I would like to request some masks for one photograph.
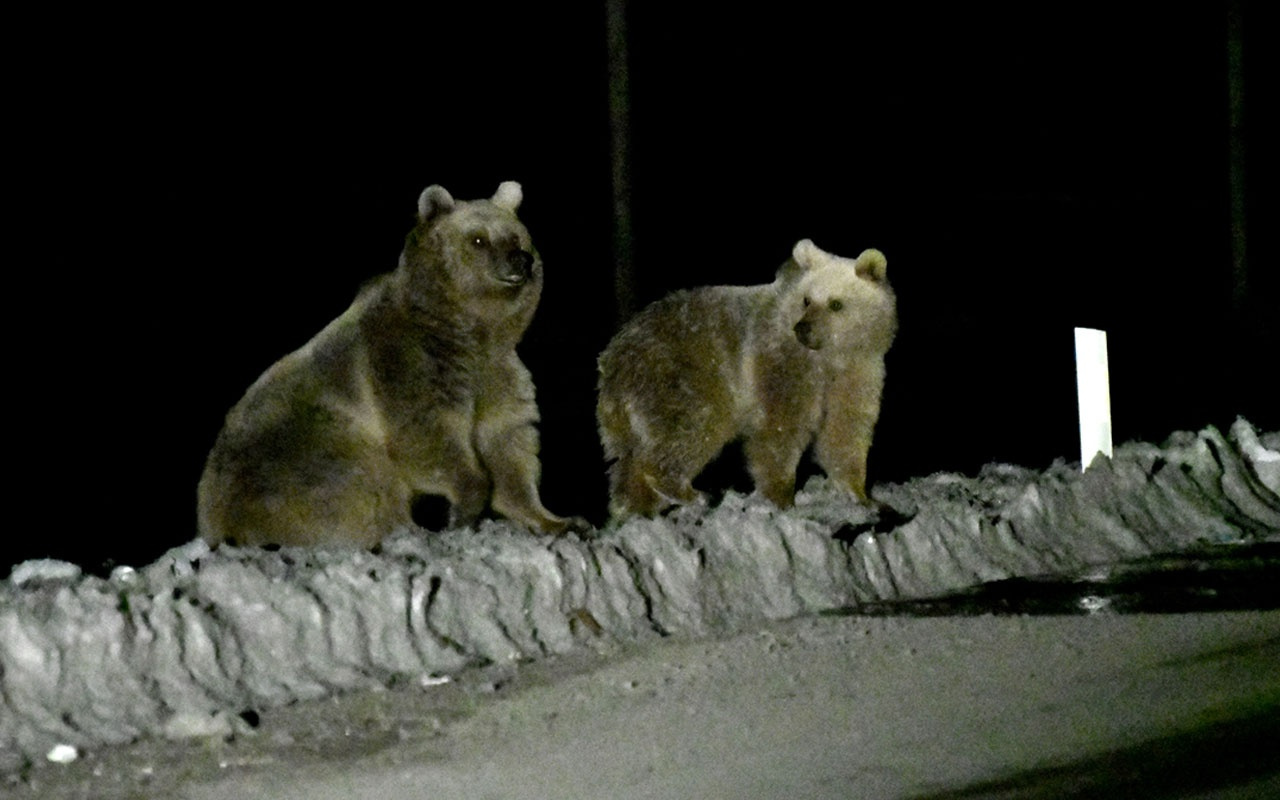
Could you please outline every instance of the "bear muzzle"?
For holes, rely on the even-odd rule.
[[[810,349],[815,350],[821,349],[822,343],[820,339],[814,334],[812,323],[806,319],[802,319],[794,326],[793,331],[797,339],[805,346]]]
[[[507,253],[501,264],[496,276],[499,281],[510,286],[521,286],[532,278],[534,259],[532,253],[519,249],[513,249]]]

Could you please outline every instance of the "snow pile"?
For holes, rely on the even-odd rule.
[[[531,537],[500,523],[426,537],[404,533],[388,539],[380,552],[222,549],[211,554],[199,541],[175,550],[143,570],[119,569],[108,580],[83,575],[59,561],[21,564],[0,589],[0,770],[56,752],[130,740],[142,735],[193,736],[228,735],[244,724],[240,712],[408,679],[423,684],[470,665],[533,658],[603,642],[727,632],[759,622],[877,601],[935,596],[994,579],[1075,570],[1091,564],[1207,544],[1280,537],[1280,434],[1261,435],[1241,419],[1225,437],[1213,428],[1172,437],[1163,447],[1130,443],[1084,473],[1061,463],[1042,473],[1008,466],[990,466],[975,478],[944,474],[877,488],[877,497],[893,509],[879,513],[861,508],[816,478],[798,495],[796,509],[783,513],[758,498],[730,494],[717,508],[684,508],[661,520],[632,520],[593,539]]]

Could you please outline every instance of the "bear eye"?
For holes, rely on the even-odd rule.
[[[811,305],[811,299],[807,296],[803,298],[803,306],[807,308]]]
[[[487,241],[484,235],[480,233],[473,233],[470,241],[472,246],[478,248],[483,248],[487,245]]]
[[[831,299],[828,304],[828,308],[833,312],[840,312],[843,308],[843,304],[841,300],[837,299]]]

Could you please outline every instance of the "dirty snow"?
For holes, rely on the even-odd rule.
[[[768,623],[880,601],[938,596],[983,582],[1018,576],[1072,572],[1126,558],[1211,544],[1260,541],[1280,537],[1280,434],[1257,432],[1241,419],[1224,435],[1214,428],[1174,435],[1161,446],[1139,442],[1118,447],[1114,459],[1098,458],[1085,472],[1062,462],[1042,472],[1006,465],[987,466],[977,477],[941,474],[877,488],[875,496],[889,508],[879,514],[852,503],[817,477],[798,494],[796,508],[784,514],[758,498],[729,494],[718,506],[685,508],[659,520],[632,520],[588,538],[534,539],[498,522],[427,537],[404,532],[386,541],[380,552],[223,549],[211,553],[197,541],[139,569],[120,568],[104,581],[59,562],[21,564],[0,588],[0,771],[11,773],[113,744],[166,738],[217,741],[249,732],[259,712],[360,690],[435,683],[474,671],[595,652],[606,646],[648,647],[670,636],[679,641],[729,637]]]

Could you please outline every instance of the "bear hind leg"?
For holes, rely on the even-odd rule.
[[[321,486],[297,487],[292,491],[262,493],[241,489],[202,502],[201,529],[206,540],[246,546],[273,544],[285,546],[318,546],[350,544],[366,548],[374,546],[387,534],[412,525],[408,489],[394,480],[376,487],[355,476],[349,481],[331,481]]]
[[[491,485],[489,478],[471,458],[456,463],[461,464],[443,492],[444,497],[449,501],[448,526],[452,528],[473,527],[485,511],[488,501]]]
[[[610,468],[610,513],[615,519],[635,514],[652,517],[673,506],[694,504],[705,499],[705,495],[693,488],[689,475],[674,475],[657,467],[653,461],[629,455],[618,459]]]

